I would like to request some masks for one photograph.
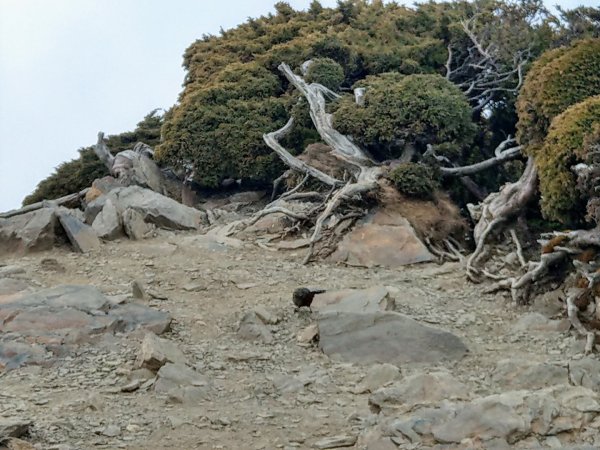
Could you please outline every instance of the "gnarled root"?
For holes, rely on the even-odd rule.
[[[474,230],[474,237],[476,244],[476,248],[467,261],[467,276],[473,281],[477,281],[479,277],[479,271],[477,265],[483,254],[487,238],[502,224],[519,215],[525,206],[533,196],[536,190],[537,182],[537,172],[534,159],[530,157],[527,162],[526,168],[518,181],[505,185],[499,192],[491,194],[479,206],[470,208],[473,218],[478,220]]]
[[[294,122],[292,117],[281,129],[263,135],[264,142],[275,152],[290,169],[283,176],[289,176],[291,170],[305,175],[303,181],[293,189],[272,202],[248,220],[237,223],[244,227],[252,224],[265,215],[278,212],[303,222],[314,222],[314,228],[309,241],[309,251],[304,260],[305,263],[311,260],[315,251],[315,244],[322,239],[325,222],[332,217],[343,202],[359,198],[364,194],[377,188],[377,181],[383,173],[382,168],[374,163],[366,153],[352,142],[349,138],[335,130],[332,125],[331,115],[326,112],[325,97],[336,95],[319,84],[308,84],[299,76],[293,73],[289,66],[282,64],[278,68],[290,82],[295,87],[303,94],[309,104],[311,119],[322,139],[331,149],[331,154],[343,164],[351,168],[350,179],[344,182],[316,168],[292,155],[280,144],[279,140],[292,130]],[[323,202],[307,212],[297,213],[281,206],[281,201],[301,200],[309,198],[323,198],[322,194],[318,192],[303,193],[299,191],[309,177],[313,177],[331,189]],[[275,186],[274,192],[283,178]]]

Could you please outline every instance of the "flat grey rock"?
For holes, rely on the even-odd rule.
[[[143,239],[147,236],[154,230],[154,226],[145,222],[143,214],[131,208],[127,208],[122,214],[123,227],[126,235],[133,240],[139,240]]]
[[[378,389],[369,398],[369,404],[372,410],[379,411],[394,411],[401,407],[411,407],[417,405],[435,404],[445,400],[469,400],[469,388],[450,374],[446,372],[434,372],[432,373],[418,373],[410,376],[403,380],[397,381],[390,386]]]
[[[98,289],[92,286],[62,285],[32,293],[26,292],[12,297],[8,302],[0,303],[0,366],[15,368],[25,364],[38,363],[44,359],[48,350],[58,354],[67,353],[75,346],[81,343],[95,341],[99,335],[133,331],[139,328],[154,332],[161,333],[170,328],[171,316],[166,312],[158,311],[141,304],[112,302]]]
[[[52,248],[56,244],[60,231],[56,214],[52,208],[43,208],[35,211],[11,217],[6,219],[0,218],[0,254],[12,253],[23,254],[30,252],[47,250]]]
[[[270,330],[256,312],[250,311],[243,316],[239,324],[237,333],[239,337],[245,340],[262,342],[265,343],[272,343],[274,339]]]
[[[319,345],[325,354],[336,360],[365,364],[370,363],[388,363],[400,366],[407,363],[434,363],[446,360],[454,360],[462,358],[468,350],[464,343],[454,334],[421,324],[407,316],[394,312],[376,312],[360,314],[334,311],[320,314],[317,318],[320,338]]]
[[[82,253],[86,253],[98,249],[101,244],[97,234],[92,227],[86,224],[74,216],[63,211],[58,211],[58,218],[75,250]]]
[[[540,363],[533,361],[521,359],[508,359],[499,361],[492,375],[492,381],[504,388],[513,389],[539,389],[556,385],[565,384],[569,384],[569,372],[567,367],[563,365],[543,362]]]
[[[104,206],[91,225],[99,237],[108,240],[112,240],[122,236],[123,233],[121,221],[118,210],[111,200],[107,199]]]
[[[17,438],[26,434],[29,430],[32,425],[31,421],[19,418],[0,418],[0,442],[4,439],[12,437]]]
[[[328,291],[324,293],[315,295],[311,306],[311,310],[320,312],[333,311],[359,313],[394,310],[395,302],[385,287],[381,286],[375,286],[367,289],[349,289],[337,291]]]
[[[156,383],[154,385],[155,392],[167,395],[171,401],[179,403],[189,403],[194,404],[209,399],[211,395],[212,385],[207,378],[198,373],[194,370],[182,364],[175,364],[167,363],[158,371]]]
[[[582,359],[569,362],[569,378],[572,383],[577,386],[582,386],[592,390],[600,394],[600,361],[590,357],[586,357]]]

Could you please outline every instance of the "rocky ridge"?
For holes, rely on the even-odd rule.
[[[600,420],[598,362],[595,356],[584,356],[582,343],[556,317],[558,298],[550,296],[527,311],[507,307],[505,298],[481,293],[475,285],[466,284],[460,264],[427,264],[396,269],[343,267],[325,263],[301,266],[296,250],[270,252],[245,243],[224,244],[209,236],[158,230],[156,238],[139,241],[114,241],[88,253],[73,253],[66,248],[4,259],[0,268],[0,290],[3,306],[21,298],[39,298],[66,285],[88,286],[122,306],[130,304],[170,314],[172,329],[161,335],[142,326],[116,330],[106,326],[101,338],[71,342],[59,351],[47,348],[43,364],[24,364],[0,374],[0,430],[14,441],[42,449],[127,448],[239,448],[240,442],[252,449],[288,448],[435,449],[499,448],[582,448],[598,446]],[[325,342],[312,342],[316,332],[327,334],[327,315],[356,314],[356,307],[365,315],[396,315],[409,318],[420,326],[455,336],[469,352],[451,359],[388,362],[356,361],[323,352]],[[319,310],[318,298],[313,312],[293,307],[290,294],[301,285],[317,285],[329,290],[328,311]],[[242,331],[250,323],[251,333]]]

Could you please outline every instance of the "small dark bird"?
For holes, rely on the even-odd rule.
[[[293,296],[293,302],[297,308],[304,307],[310,307],[313,301],[315,295],[320,294],[326,292],[325,290],[321,289],[311,289],[305,287],[294,289]]]

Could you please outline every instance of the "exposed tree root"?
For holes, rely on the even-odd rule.
[[[471,206],[470,211],[474,219],[478,221],[474,230],[474,237],[476,244],[476,248],[467,261],[467,276],[474,281],[478,281],[478,272],[477,265],[483,254],[487,238],[500,225],[519,215],[535,193],[537,184],[537,172],[533,158],[529,158],[525,170],[519,180],[513,183],[506,184],[499,192],[491,194],[478,206]],[[516,247],[519,253],[519,246]]]
[[[327,174],[292,155],[278,141],[291,131],[294,122],[292,117],[281,129],[263,135],[265,143],[277,153],[290,170],[275,181],[273,199],[282,180],[290,175],[291,170],[305,175],[302,181],[295,187],[282,195],[253,216],[250,220],[238,222],[242,227],[252,225],[267,214],[282,213],[299,221],[314,222],[314,228],[310,237],[309,250],[304,260],[305,264],[313,258],[315,251],[315,244],[323,238],[324,223],[329,219],[335,220],[335,213],[343,202],[360,198],[364,194],[377,188],[377,180],[383,174],[383,169],[374,163],[368,155],[348,138],[333,128],[331,115],[326,112],[325,96],[334,97],[338,95],[318,84],[308,84],[299,76],[293,73],[289,66],[282,64],[278,68],[295,88],[300,91],[309,104],[311,119],[322,139],[331,149],[331,154],[342,163],[352,168],[351,179],[344,182]],[[304,213],[295,212],[281,206],[282,201],[303,200],[307,199],[323,199],[319,205]],[[311,176],[331,188],[324,199],[321,192],[298,192]]]

